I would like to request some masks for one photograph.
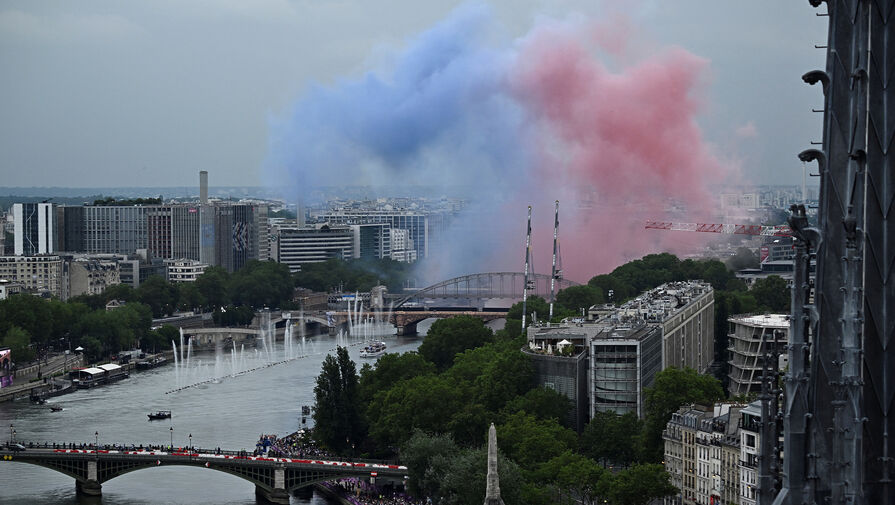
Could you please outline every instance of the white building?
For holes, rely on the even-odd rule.
[[[760,402],[754,402],[742,410],[742,420],[740,428],[740,500],[739,505],[756,505],[757,485],[758,472],[757,472],[760,447],[760,433],[761,411]]]
[[[204,272],[208,267],[208,265],[195,260],[180,258],[182,259],[170,259],[164,261],[167,269],[167,279],[171,282],[177,283],[186,282],[195,282]]]
[[[729,339],[729,390],[732,395],[760,392],[764,353],[775,345],[781,352],[788,341],[788,334],[790,322],[790,315],[780,314],[765,314],[763,315],[738,315],[727,319],[730,324]]]
[[[740,504],[742,458],[741,453],[741,418],[745,409],[743,405],[721,403],[712,407],[698,406],[685,406],[673,414],[663,433],[665,470],[670,474],[672,484],[679,489],[679,494],[664,500],[667,505],[719,505]]]
[[[331,259],[349,260],[354,256],[355,246],[355,233],[350,226],[341,226],[326,224],[319,224],[315,226],[280,226],[273,228],[272,233],[275,239],[271,246],[271,254],[274,260],[289,266],[291,272],[299,272],[303,264],[322,262]]]
[[[14,228],[14,256],[31,256],[55,253],[55,234],[56,226],[55,205],[48,203],[15,203],[12,208]]]
[[[390,233],[391,248],[390,255],[391,259],[398,262],[411,263],[415,262],[418,258],[418,253],[414,246],[414,241],[410,236],[410,231],[403,229],[399,229],[391,228]]]

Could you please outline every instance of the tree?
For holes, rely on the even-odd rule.
[[[428,472],[432,464],[432,460],[437,456],[442,456],[451,460],[460,450],[449,435],[440,434],[436,435],[430,435],[416,428],[411,437],[403,444],[400,454],[400,460],[408,467],[408,487],[410,492],[417,497],[438,496],[441,492],[441,485],[443,474],[439,472]]]
[[[644,456],[647,461],[661,461],[663,452],[662,432],[673,413],[685,404],[710,404],[723,398],[723,391],[718,380],[710,376],[700,374],[688,367],[683,369],[671,367],[658,373],[655,377],[653,386],[644,389],[646,414],[644,440]]]
[[[591,459],[568,450],[540,465],[535,475],[535,479],[543,485],[552,486],[558,491],[583,504],[596,504],[609,495],[613,478],[611,473]]]
[[[84,337],[80,340],[80,344],[84,349],[84,353],[89,362],[97,362],[104,354],[104,348],[102,342],[97,338],[89,335]]]
[[[418,350],[419,354],[436,365],[438,369],[443,370],[449,367],[457,354],[466,350],[481,346],[493,340],[493,332],[479,319],[468,316],[459,316],[454,318],[438,320],[432,325]]]
[[[604,303],[604,295],[601,288],[589,285],[583,285],[579,286],[573,286],[562,290],[557,294],[556,301],[574,314],[579,314],[582,308],[585,310],[594,305]]]
[[[439,473],[432,477],[442,477],[441,489],[434,499],[442,499],[444,504],[457,505],[477,504],[482,501],[486,493],[487,461],[487,448],[483,447],[475,449],[468,449],[452,456],[437,456],[433,458],[432,465],[433,470],[438,469]],[[498,451],[498,470],[500,481],[501,497],[506,505],[521,505],[523,502],[519,491],[523,484],[523,479],[518,466]]]
[[[554,419],[540,420],[530,414],[523,412],[519,412],[509,416],[505,422],[497,427],[497,437],[508,456],[525,470],[533,471],[542,463],[571,449],[576,448],[577,436],[573,431],[563,427]]]
[[[517,412],[526,412],[535,416],[539,419],[555,419],[566,427],[570,429],[568,417],[569,412],[573,405],[570,399],[552,389],[545,387],[537,387],[520,396],[517,396],[507,402],[502,411],[505,417]]]
[[[255,308],[268,307],[281,307],[290,302],[292,298],[294,286],[288,265],[269,261],[262,261],[252,260],[231,276],[229,284],[230,297],[234,304],[250,306]]]
[[[621,505],[646,505],[656,499],[676,494],[680,491],[670,483],[670,477],[661,464],[639,464],[616,474],[612,480],[609,492],[611,503]]]
[[[760,309],[772,312],[783,313],[790,313],[791,290],[786,281],[780,277],[775,275],[771,275],[764,279],[757,279],[753,284],[749,292],[753,295]]]
[[[197,279],[195,284],[202,298],[205,302],[205,307],[213,309],[226,306],[231,303],[228,294],[229,273],[223,268],[218,266],[210,266]]]
[[[177,285],[178,294],[177,297],[178,301],[177,306],[178,310],[185,311],[191,311],[203,307],[206,303],[205,299],[201,292],[194,282],[184,282]]]
[[[541,297],[537,296],[529,296],[526,301],[526,309],[528,316],[526,319],[528,324],[534,321],[535,315],[540,320],[546,320],[549,314],[549,303]],[[517,302],[508,310],[507,319],[522,320],[522,302]]]
[[[179,338],[179,333],[178,329],[170,325],[164,325],[156,330],[151,331],[140,341],[141,347],[144,351],[157,352],[161,350],[171,348],[171,343],[175,341]]]
[[[161,276],[153,275],[140,284],[139,288],[135,291],[136,300],[147,305],[151,308],[153,316],[157,318],[164,317],[173,313],[176,305],[177,290]]]
[[[0,347],[9,347],[11,351],[13,360],[18,369],[19,363],[24,363],[33,360],[35,356],[35,351],[30,347],[31,339],[27,331],[17,326],[13,326],[8,329],[0,342]]]
[[[581,449],[583,453],[597,461],[601,461],[605,464],[613,464],[623,466],[627,466],[638,459],[641,433],[643,424],[634,412],[620,415],[613,412],[597,412],[585,428],[581,436]]]
[[[359,393],[362,403],[366,405],[371,401],[376,393],[387,389],[399,381],[423,375],[435,373],[435,366],[416,352],[401,353],[388,353],[380,357],[373,366],[366,364],[362,367],[360,376]]]
[[[446,433],[449,429],[450,418],[448,413],[461,411],[464,404],[468,402],[468,391],[447,378],[432,374],[427,374],[399,381],[387,389],[376,393],[367,408],[366,413],[371,437],[383,446],[399,446],[409,438],[415,428],[432,433]]]
[[[347,348],[339,346],[335,357],[327,355],[323,362],[321,372],[317,379],[315,389],[315,407],[313,415],[315,423],[315,435],[320,442],[333,450],[346,452],[350,447],[363,439],[363,427],[358,396],[358,378],[354,362],[348,356]]]

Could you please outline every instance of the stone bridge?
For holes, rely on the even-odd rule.
[[[42,466],[74,477],[78,494],[101,496],[102,483],[129,472],[164,465],[194,466],[227,473],[244,479],[254,484],[257,496],[272,503],[288,504],[291,493],[296,489],[321,482],[349,476],[354,477],[403,481],[407,475],[407,467],[398,465],[360,461],[345,461],[253,456],[243,452],[180,448],[169,450],[154,450],[144,449],[128,450],[40,448],[28,448],[18,451],[0,448],[0,463],[19,462]]]
[[[388,321],[396,326],[398,335],[412,335],[417,333],[417,323],[426,319],[433,318],[448,318],[462,316],[468,316],[480,319],[484,322],[506,317],[508,311],[458,311],[438,310],[424,311],[395,311],[391,315]]]

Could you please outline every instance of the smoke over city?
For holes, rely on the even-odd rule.
[[[412,40],[382,68],[325,85],[311,85],[290,110],[272,120],[269,154],[265,169],[269,184],[287,188],[296,198],[315,187],[355,185],[385,186],[415,185],[444,187],[444,195],[467,198],[471,206],[432,252],[427,267],[435,278],[491,270],[522,270],[526,207],[533,205],[535,272],[549,273],[552,242],[553,201],[561,200],[560,231],[565,277],[582,282],[643,254],[694,245],[695,237],[643,230],[644,219],[664,219],[675,209],[693,221],[705,216],[713,202],[706,187],[724,177],[725,168],[706,143],[696,121],[708,62],[682,49],[669,47],[629,62],[623,53],[633,29],[606,29],[588,20],[541,20],[520,39],[501,41],[489,6],[472,2],[455,9],[449,17]]]

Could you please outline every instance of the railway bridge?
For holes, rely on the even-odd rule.
[[[246,452],[185,448],[154,450],[147,448],[120,449],[89,446],[85,449],[42,447],[37,448],[21,445],[25,450],[0,449],[0,463],[18,462],[42,466],[74,477],[78,494],[101,496],[102,483],[129,472],[164,465],[177,465],[201,467],[234,475],[253,483],[258,497],[274,504],[288,504],[291,491],[320,482],[346,477],[353,477],[402,481],[406,479],[408,469],[401,465],[362,461],[347,461],[256,456]]]

